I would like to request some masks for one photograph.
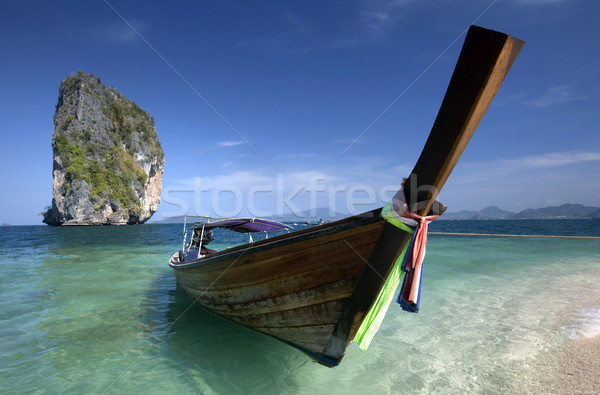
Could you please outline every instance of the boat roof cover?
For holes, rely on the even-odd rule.
[[[242,233],[257,232],[262,232],[287,229],[290,229],[291,227],[282,223],[258,218],[233,218],[231,219],[226,219],[213,222],[210,222],[203,224],[206,230],[220,227],[229,229],[230,230]]]

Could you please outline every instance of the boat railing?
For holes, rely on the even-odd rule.
[[[183,228],[182,233],[183,238],[182,243],[182,254],[185,255],[193,249],[197,248],[199,252],[200,250],[213,239],[212,235],[212,226],[208,229],[206,229],[206,225],[211,224],[210,220],[217,220],[216,222],[223,220],[234,220],[239,218],[214,217],[204,216],[184,216]],[[270,220],[265,220],[257,218],[251,218],[249,222],[253,222],[256,220],[264,222],[269,222],[273,225],[280,225],[279,229],[259,230],[251,230],[247,232],[242,232],[238,229],[233,229],[229,224],[222,226],[228,229],[247,234],[249,238],[249,243],[254,243],[254,239],[252,233],[264,233],[265,237],[264,238],[265,240],[269,238],[269,231],[277,231],[284,230],[289,233],[289,231],[294,228],[288,225]],[[193,218],[202,218],[204,222],[194,222],[193,227],[188,227],[188,217]],[[191,235],[188,243],[188,235],[190,232],[191,228]],[[207,237],[206,232],[211,232]],[[245,218],[240,218],[240,220],[245,220]]]

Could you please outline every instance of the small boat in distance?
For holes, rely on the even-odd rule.
[[[169,263],[180,285],[195,303],[226,319],[271,336],[300,350],[326,366],[338,366],[352,340],[362,341],[364,324],[369,322],[381,296],[388,291],[387,280],[397,275],[397,260],[411,241],[412,233],[382,214],[381,208],[355,216],[302,229],[219,251],[202,251],[203,238],[210,238],[199,225],[195,242],[172,256]],[[435,200],[493,99],[524,43],[505,34],[471,25],[445,96],[425,146],[413,170],[389,206],[399,214],[396,206],[399,201],[420,219],[428,214],[441,214],[445,208]],[[255,220],[234,225],[231,221],[228,229],[252,232],[271,225]]]
[[[305,222],[305,225],[313,226],[318,225],[324,224],[326,222],[322,219],[317,220],[319,221],[310,221],[310,220]]]

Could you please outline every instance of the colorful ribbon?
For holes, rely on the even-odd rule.
[[[425,246],[427,239],[427,227],[428,223],[439,216],[430,216],[422,217],[411,212],[406,204],[403,189],[401,189],[391,201],[383,207],[381,214],[386,221],[412,235],[411,240],[404,248],[400,256],[395,263],[378,296],[365,317],[354,338],[361,349],[366,350],[379,328],[391,302],[394,298],[396,290],[402,276],[402,271],[406,272],[403,277],[401,291],[397,301],[405,311],[418,312],[420,299],[420,283],[422,276],[422,266],[425,253]]]
[[[417,221],[417,226],[413,233],[409,249],[409,253],[405,255],[402,265],[402,270],[406,272],[397,301],[405,311],[414,312],[418,312],[420,304],[421,287],[423,263],[426,251],[428,223],[440,216],[438,215],[425,216],[423,217],[413,213],[406,206],[406,210],[402,215],[402,217],[411,219]]]
[[[410,211],[406,202],[403,188],[401,188],[392,199],[391,208],[386,214],[393,217],[394,221],[388,221],[403,229],[407,224],[413,231],[409,249],[402,262],[402,270],[406,272],[397,301],[405,311],[414,312],[418,312],[419,308],[422,276],[422,268],[426,250],[428,223],[439,217],[439,215],[421,216]]]

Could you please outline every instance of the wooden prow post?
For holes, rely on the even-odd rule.
[[[469,30],[446,93],[426,144],[412,172],[405,183],[404,191],[407,203],[421,215],[428,213],[439,192],[445,183],[496,94],[525,42],[508,35],[472,25]],[[424,207],[415,207],[416,203],[428,201]]]
[[[406,201],[413,212],[423,215],[429,212],[439,192],[445,183],[524,44],[524,42],[505,34],[474,26],[470,26],[459,58],[444,99],[425,146],[412,172],[405,183],[404,190]],[[354,337],[366,314],[379,293],[395,262],[410,239],[411,235],[388,223],[386,223],[362,273],[358,284],[343,311],[335,332],[322,354],[335,362],[340,362],[347,347]],[[418,202],[427,202],[422,204],[417,207]]]

